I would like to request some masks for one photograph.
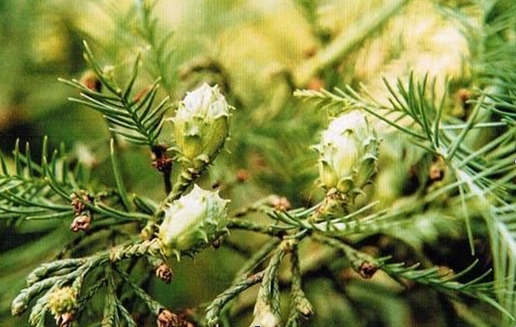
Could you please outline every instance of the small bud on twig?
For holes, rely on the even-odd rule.
[[[74,193],[70,196],[72,200],[71,201],[72,208],[74,213],[77,217],[80,213],[87,210],[87,208],[85,202],[90,203],[93,201],[93,198],[87,194],[83,192],[81,192],[80,196],[76,193]]]
[[[362,278],[367,279],[368,279],[372,278],[378,269],[378,268],[376,265],[372,264],[367,261],[363,261],[358,270],[358,272]]]
[[[70,226],[70,230],[74,232],[83,231],[87,230],[91,224],[93,217],[93,215],[90,210],[88,210],[86,203],[93,203],[93,198],[85,192],[81,192],[80,194],[74,193],[71,196],[71,203],[73,211],[75,218]]]
[[[248,171],[244,169],[239,169],[236,174],[236,178],[238,182],[243,183],[247,181],[250,177],[250,175]]]
[[[163,309],[159,314],[157,320],[157,326],[160,327],[174,327],[179,326],[179,321],[177,315],[166,309]]]
[[[169,284],[171,281],[173,277],[173,272],[171,268],[165,263],[163,263],[157,267],[155,271],[157,277],[163,281],[164,283]]]
[[[58,327],[69,327],[71,326],[73,321],[75,318],[74,314],[70,313],[65,313],[63,314],[57,318],[56,323]]]
[[[153,160],[151,164],[154,167],[159,171],[162,172],[170,172],[172,168],[172,159],[168,158],[167,155],[167,148],[163,145],[159,145],[152,148],[152,152]]]
[[[75,217],[75,218],[70,226],[70,230],[74,231],[72,232],[84,231],[88,229],[90,225],[92,220],[91,216],[87,214],[85,214]]]
[[[102,88],[102,84],[100,80],[96,74],[92,71],[88,70],[81,77],[79,82],[91,91],[100,92]]]
[[[446,164],[444,160],[441,156],[437,156],[434,160],[429,169],[429,180],[432,182],[441,181],[444,177],[446,168]]]
[[[290,209],[291,209],[291,204],[287,198],[285,197],[276,197],[278,198],[274,198],[272,202],[272,207],[273,205],[274,209],[281,211],[286,211]]]

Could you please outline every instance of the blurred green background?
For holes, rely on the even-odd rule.
[[[316,186],[316,153],[309,147],[318,142],[318,133],[327,124],[328,113],[317,111],[292,98],[294,88],[327,88],[364,83],[380,98],[387,92],[380,87],[382,75],[389,80],[407,77],[410,70],[420,76],[426,73],[442,82],[447,75],[459,81],[468,76],[467,44],[457,28],[443,17],[432,1],[414,0],[331,62],[322,64],[307,79],[300,78],[306,63],[332,40],[349,31],[394,1],[373,0],[267,1],[224,0],[158,1],[151,15],[158,20],[157,35],[161,38],[173,32],[163,51],[167,55],[164,67],[157,65],[148,37],[141,32],[144,22],[138,8],[139,1],[115,0],[72,1],[60,0],[1,0],[0,5],[0,149],[8,160],[18,138],[23,149],[29,141],[33,158],[39,158],[42,138],[48,135],[50,148],[66,147],[71,164],[78,161],[91,168],[92,179],[113,187],[109,161],[109,130],[100,114],[67,101],[76,91],[57,81],[58,77],[79,79],[88,67],[82,56],[84,39],[90,44],[98,59],[106,65],[113,65],[116,77],[122,84],[138,52],[143,56],[143,67],[136,89],[143,89],[162,74],[161,98],[169,94],[174,104],[200,82],[218,83],[235,109],[228,151],[222,154],[203,181],[205,185],[218,184],[234,210],[272,193],[287,197],[294,207],[314,204],[323,196]],[[343,316],[348,326],[461,326],[461,319],[448,316],[449,304],[436,292],[415,288],[409,294],[382,276],[368,283],[337,267],[316,267],[320,249],[305,249],[315,267],[306,280],[307,297],[313,301],[317,312],[309,326],[342,326]],[[61,244],[74,238],[68,230],[70,221],[28,222],[0,220],[0,326],[24,326],[27,318],[10,318],[9,306],[13,296],[24,286],[24,278],[32,268],[56,255]],[[171,285],[151,282],[152,293],[168,307],[181,309],[207,302],[227,287],[247,253],[264,240],[235,232],[228,240],[229,246],[218,250],[208,249],[193,259],[184,259],[174,267],[176,277]],[[160,175],[150,167],[150,152],[121,142],[121,159],[123,173],[130,191],[160,200],[164,195]],[[394,187],[396,173],[379,175],[378,192],[388,204],[398,199],[400,186]],[[402,145],[396,138],[381,145],[390,151],[383,160],[398,160]],[[253,298],[243,300],[242,318],[235,326],[249,324]],[[167,125],[161,138],[166,144],[171,129]],[[404,246],[388,245],[400,252]],[[397,254],[402,260],[410,255]],[[449,2],[460,6],[460,1]]]

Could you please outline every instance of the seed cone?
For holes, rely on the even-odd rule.
[[[180,159],[187,166],[192,168],[199,169],[212,161],[219,152],[229,135],[229,125],[230,107],[226,101],[225,97],[221,94],[217,86],[211,87],[207,84],[203,84],[201,87],[187,94],[181,102],[175,116],[172,120],[174,124],[174,135],[177,148],[180,154]]]
[[[192,253],[208,246],[228,231],[226,226],[227,224],[227,211],[226,207],[229,200],[222,199],[217,192],[203,190],[195,184],[193,190],[189,193],[174,201],[165,209],[165,217],[160,227],[158,236],[163,253],[168,257],[174,254],[179,258],[182,253]]]
[[[322,133],[321,142],[315,147],[319,154],[319,181],[322,187],[329,191],[333,189],[342,194],[354,196],[362,192],[365,185],[371,183],[377,168],[377,162],[379,141],[374,130],[369,124],[365,116],[357,110],[344,114],[332,120],[327,129]]]

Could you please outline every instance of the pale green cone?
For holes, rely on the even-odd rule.
[[[165,217],[160,227],[158,236],[163,253],[168,257],[175,255],[179,258],[182,253],[190,253],[195,252],[213,243],[214,241],[227,232],[227,203],[230,201],[222,199],[217,192],[203,190],[195,184],[191,192],[174,201],[165,208]]]
[[[322,134],[321,140],[320,144],[315,147],[319,154],[319,182],[326,190],[330,190],[334,189],[341,194],[348,194],[355,195],[362,192],[363,187],[371,182],[376,171],[377,163],[379,141],[373,128],[369,125],[365,116],[360,111],[353,111],[344,114],[332,120],[328,127]]]
[[[255,305],[254,312],[254,318],[249,327],[254,327],[258,326],[263,327],[282,327],[281,317],[277,311],[273,309],[271,305],[268,303],[259,299],[258,299]]]
[[[70,287],[65,287],[54,290],[49,296],[48,299],[48,306],[53,315],[57,317],[67,313],[72,313],[76,310],[78,305],[77,300],[77,294],[75,290]]]
[[[230,107],[216,85],[212,87],[205,83],[194,91],[188,93],[180,103],[175,116],[172,120],[174,124],[174,135],[177,148],[180,154],[180,158],[186,166],[198,169],[213,161],[214,157],[218,154],[229,134],[229,125]]]

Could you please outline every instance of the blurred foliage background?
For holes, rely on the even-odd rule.
[[[17,138],[22,148],[29,141],[33,157],[38,159],[43,137],[48,135],[50,148],[66,147],[70,164],[80,161],[91,169],[91,179],[114,186],[109,167],[109,130],[100,114],[67,101],[76,91],[57,81],[58,77],[79,79],[87,68],[83,56],[82,40],[87,40],[101,62],[113,66],[117,79],[124,80],[137,53],[142,53],[144,68],[136,87],[143,90],[162,74],[162,96],[170,95],[174,104],[189,90],[203,81],[218,83],[232,105],[236,107],[232,120],[231,138],[226,149],[202,181],[204,185],[218,185],[234,210],[270,194],[285,196],[294,207],[312,205],[323,198],[323,192],[315,187],[317,153],[309,148],[315,144],[331,113],[316,110],[293,98],[291,93],[297,88],[313,89],[365,85],[380,99],[387,96],[382,80],[408,79],[410,71],[420,77],[426,74],[436,79],[436,93],[443,94],[446,79],[451,81],[447,105],[448,111],[459,117],[466,115],[459,89],[472,84],[471,47],[458,27],[439,5],[463,9],[475,19],[479,8],[466,1],[440,1],[328,0],[312,1],[296,0],[262,1],[226,0],[158,1],[151,15],[157,20],[154,36],[144,32],[147,22],[138,9],[139,1],[117,0],[68,1],[64,0],[2,0],[0,5],[0,148],[8,161]],[[454,306],[438,292],[415,286],[404,289],[381,274],[370,281],[362,280],[339,262],[321,265],[326,254],[322,248],[311,245],[306,248],[308,271],[304,283],[316,312],[309,326],[400,326],[491,326],[490,319],[497,321],[498,314],[480,305],[478,311],[465,308],[479,304],[465,301],[464,307]],[[58,255],[61,245],[76,238],[68,230],[71,219],[64,221],[20,221],[0,220],[0,326],[22,326],[27,318],[10,317],[9,306],[13,297],[23,287],[26,274],[37,265]],[[192,260],[185,259],[174,266],[175,278],[169,287],[154,281],[149,286],[155,296],[171,308],[189,308],[211,300],[229,284],[244,259],[263,239],[234,231],[220,250],[207,249]],[[420,227],[391,231],[399,236],[373,235],[360,240],[361,247],[379,255],[392,255],[398,261],[431,263],[458,270],[466,267],[475,259],[470,254],[462,220],[451,220],[434,230],[422,218]],[[425,183],[412,168],[429,165],[430,160],[396,134],[384,132],[375,196],[387,208],[410,200]],[[125,180],[130,191],[159,199],[164,197],[161,178],[150,166],[150,152],[121,143],[120,159]],[[329,60],[318,58],[319,51],[335,39],[358,38]],[[491,267],[488,243],[484,237],[475,237],[479,273]],[[243,302],[237,326],[249,323],[253,300]],[[360,28],[370,20],[383,15],[384,22],[360,36]],[[149,46],[157,39],[165,42],[159,56]],[[482,226],[473,221],[474,235],[483,235]],[[167,125],[161,139],[166,143],[170,129]]]

